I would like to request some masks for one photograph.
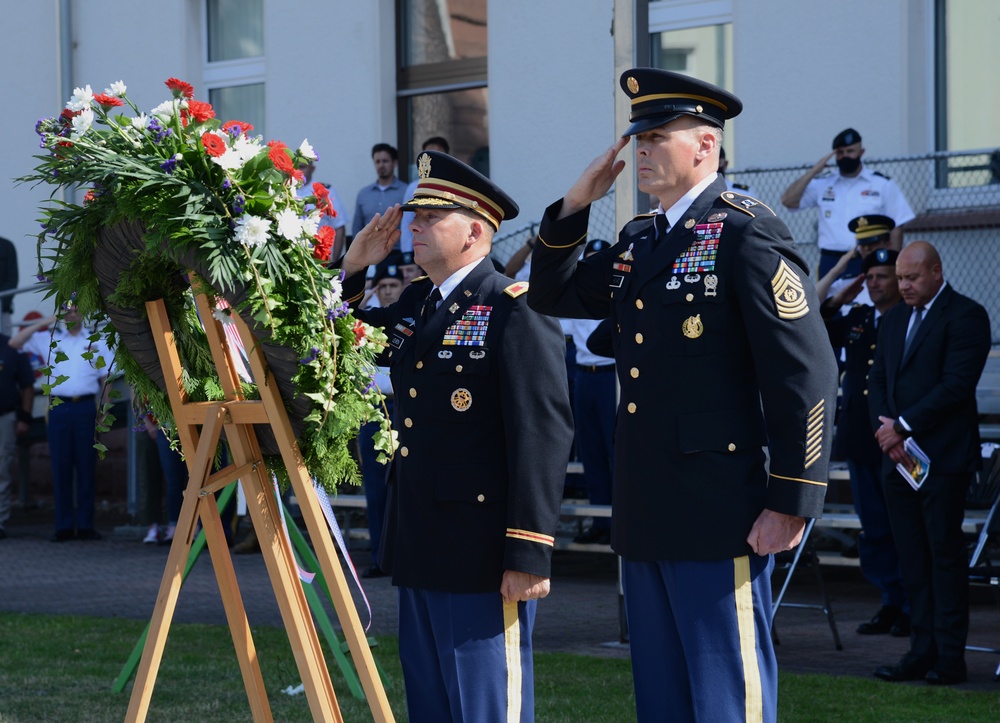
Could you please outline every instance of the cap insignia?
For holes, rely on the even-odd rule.
[[[802,318],[809,312],[808,302],[802,282],[794,270],[782,259],[776,272],[771,281],[773,293],[777,307],[778,316],[780,319],[791,320]]]
[[[630,76],[627,80],[627,86],[630,92],[634,94],[637,94],[639,90],[639,86],[638,82],[634,77]]]
[[[418,175],[420,179],[425,179],[430,177],[431,169],[431,158],[427,153],[423,153],[418,159]]]
[[[866,217],[860,217],[858,220],[857,227],[858,229],[862,229],[866,227],[868,225],[868,221]]]

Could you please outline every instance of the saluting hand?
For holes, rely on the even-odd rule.
[[[764,509],[754,523],[748,536],[747,541],[755,553],[762,556],[791,550],[801,542],[806,520],[802,517],[784,514],[767,509]]]
[[[546,597],[550,590],[550,579],[539,576],[512,570],[506,570],[503,575],[500,591],[504,602],[514,602],[534,600]]]
[[[625,166],[625,160],[616,160],[617,155],[628,143],[630,139],[626,137],[619,139],[615,144],[591,162],[580,177],[565,195],[560,212],[559,218],[563,218],[579,211],[605,195]]]
[[[343,271],[349,276],[385,259],[401,236],[400,225],[403,213],[398,203],[381,214],[376,213],[372,219],[354,238],[342,264]]]

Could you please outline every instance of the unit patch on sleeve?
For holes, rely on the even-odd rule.
[[[484,346],[492,306],[484,305],[472,305],[464,312],[461,319],[457,320],[445,330],[442,345],[449,346],[453,345],[462,346]]]
[[[809,311],[808,303],[803,284],[794,270],[787,264],[785,260],[781,259],[778,268],[771,281],[772,288],[779,318],[787,320],[798,319],[805,316]]]

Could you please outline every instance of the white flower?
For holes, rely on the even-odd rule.
[[[302,235],[303,227],[303,220],[297,215],[295,211],[289,208],[285,208],[276,215],[277,229],[278,234],[291,241],[294,241]]]
[[[214,308],[212,312],[213,317],[220,322],[227,325],[235,323],[234,322],[229,309],[224,309]]]
[[[313,148],[309,143],[308,139],[304,139],[300,145],[297,152],[310,161],[316,161],[318,157]]]
[[[331,308],[335,305],[340,303],[342,299],[343,289],[342,283],[339,277],[332,277],[330,284],[330,291],[332,295],[328,308]]]
[[[72,128],[71,139],[78,139],[90,129],[95,117],[93,111],[89,108],[84,108],[80,113],[72,118]]]
[[[67,105],[67,109],[74,111],[81,111],[90,108],[94,98],[91,86],[89,84],[82,88],[75,88],[73,95]]]
[[[144,113],[140,113],[139,115],[131,119],[131,126],[135,129],[140,131],[145,130],[148,124],[148,116]]]
[[[175,102],[171,99],[160,104],[151,110],[150,114],[155,116],[161,120],[168,121],[174,116],[175,110]]]
[[[226,170],[235,170],[240,168],[249,160],[255,156],[261,151],[262,147],[258,137],[254,139],[249,139],[241,135],[233,141],[232,146],[228,148],[226,152],[220,156],[211,159]]]
[[[267,241],[271,224],[271,220],[247,214],[237,220],[236,231],[236,240],[241,243],[249,247],[256,247],[264,245]]]
[[[104,93],[111,96],[118,97],[124,96],[126,92],[126,84],[120,80],[111,84],[110,87],[105,89]]]
[[[304,235],[311,238],[317,233],[322,215],[319,211],[312,211],[302,220],[302,230]]]

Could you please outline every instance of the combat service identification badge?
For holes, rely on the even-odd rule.
[[[777,308],[777,312],[780,319],[791,320],[802,318],[810,311],[802,282],[794,270],[782,259],[776,272],[771,281],[772,288]]]
[[[463,412],[467,411],[471,407],[472,401],[472,396],[468,389],[463,388],[459,388],[452,392],[450,401],[452,406],[456,411]]]
[[[692,339],[698,338],[703,334],[704,327],[699,315],[693,316],[685,320],[682,326],[682,330],[685,337]]]

